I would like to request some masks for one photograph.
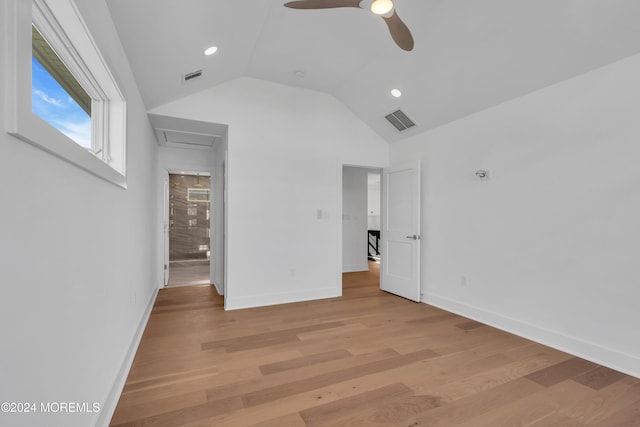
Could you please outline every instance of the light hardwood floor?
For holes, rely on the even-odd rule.
[[[227,312],[223,311],[223,300],[210,285],[161,289],[111,425],[116,426],[253,426],[270,427],[337,426],[536,426],[576,426],[627,427],[640,426],[640,380],[427,305],[414,303],[378,290],[377,272],[344,274],[344,297],[333,299]]]

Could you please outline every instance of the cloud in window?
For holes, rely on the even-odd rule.
[[[35,90],[33,91],[34,95],[38,96],[40,99],[49,104],[60,107],[63,107],[63,103],[61,100],[51,97],[47,94],[41,90]]]
[[[90,119],[81,122],[57,121],[53,124],[57,129],[78,144],[86,148],[92,148],[91,139],[92,124]]]

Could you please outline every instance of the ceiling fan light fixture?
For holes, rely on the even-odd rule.
[[[284,4],[284,7],[293,9],[308,10],[343,8],[357,8],[370,11],[384,20],[391,36],[396,45],[405,51],[412,51],[414,47],[414,41],[411,32],[407,26],[397,14],[393,0],[293,0]]]
[[[210,56],[216,53],[218,49],[218,47],[216,46],[211,46],[204,50],[204,55],[209,56]]]
[[[371,10],[374,14],[379,15],[384,15],[390,12],[393,8],[393,2],[390,0],[375,0],[371,5]]]

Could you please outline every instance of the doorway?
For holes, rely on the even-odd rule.
[[[381,169],[355,166],[343,166],[342,175],[342,255],[343,293],[351,280],[357,276],[361,284],[363,273],[367,276],[366,282],[379,289],[380,254],[381,182]]]
[[[381,258],[380,255],[380,246],[381,206],[381,189],[382,175],[380,170],[375,171],[368,171],[367,189],[368,193],[367,204],[368,210],[367,214],[368,230],[368,260],[378,265],[377,267],[378,271]]]
[[[210,284],[211,240],[211,178],[209,173],[181,173],[177,174],[169,173],[168,222],[169,262],[167,287]]]

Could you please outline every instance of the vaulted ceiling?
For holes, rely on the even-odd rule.
[[[389,143],[421,132],[640,52],[640,0],[394,0],[396,11],[413,33],[415,48],[409,52],[400,49],[393,41],[383,20],[366,9],[346,8],[315,10],[296,10],[284,7],[285,0],[106,0],[146,105],[149,109],[241,76],[246,76],[329,93],[338,99]],[[419,125],[400,134],[383,116],[400,108]],[[183,74],[203,69],[202,77],[183,83]],[[220,48],[214,56],[203,56],[203,50],[213,44]],[[401,89],[403,96],[396,99],[389,94],[392,88]]]

